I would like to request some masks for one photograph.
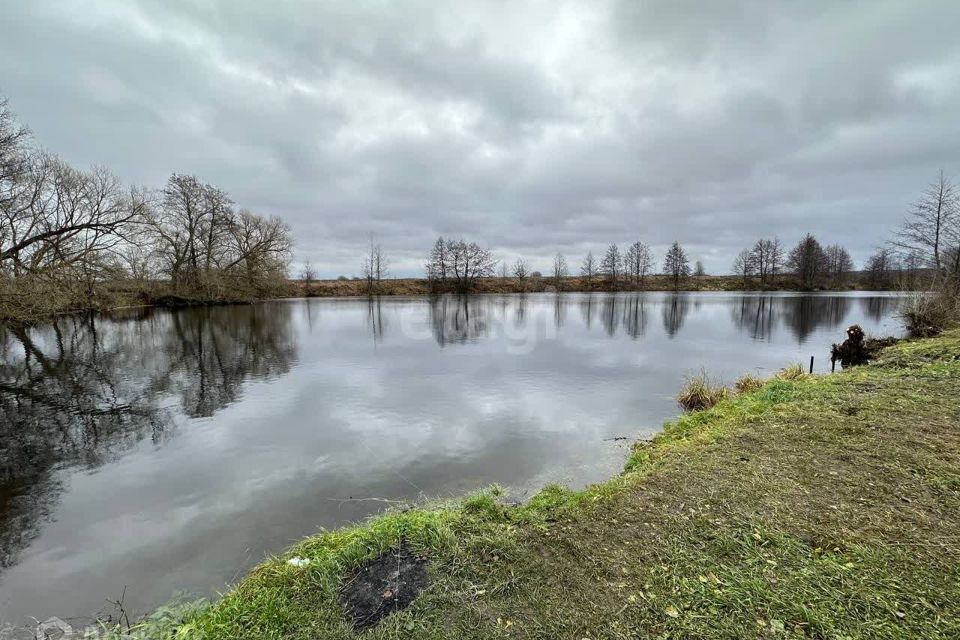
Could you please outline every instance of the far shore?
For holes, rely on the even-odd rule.
[[[604,277],[568,277],[560,278],[531,276],[522,279],[513,277],[489,277],[476,280],[469,293],[617,292],[622,291],[704,291],[730,292],[737,291],[848,291],[865,290],[896,291],[909,289],[894,286],[893,282],[878,286],[861,273],[853,273],[838,282],[825,284],[814,289],[803,289],[795,277],[789,274],[764,282],[756,278],[745,278],[730,275],[712,276],[691,276],[681,281],[676,288],[671,277],[660,275],[648,276],[641,281],[625,278],[614,280]],[[289,295],[293,297],[336,297],[382,295],[424,295],[459,292],[452,286],[434,282],[424,278],[396,278],[371,283],[363,279],[347,279],[300,281],[291,281]]]
[[[468,292],[459,289],[451,283],[437,282],[422,278],[391,278],[371,282],[364,279],[292,280],[277,282],[262,291],[221,288],[212,294],[178,293],[169,283],[157,281],[103,283],[85,304],[39,305],[1,304],[4,296],[0,295],[0,322],[40,322],[57,316],[94,312],[106,312],[150,308],[178,308],[249,303],[274,299],[322,297],[425,296],[447,293],[460,294],[504,294],[578,292],[712,292],[763,291],[773,292],[862,291],[911,291],[911,287],[899,285],[894,278],[880,286],[864,273],[854,272],[835,282],[825,282],[813,289],[804,289],[794,275],[786,274],[766,281],[729,275],[713,276],[692,276],[682,279],[675,288],[673,279],[664,275],[652,275],[639,280],[624,278],[614,280],[601,276],[591,278],[572,276],[558,279],[544,276],[479,278],[472,282]]]

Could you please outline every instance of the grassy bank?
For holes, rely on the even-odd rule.
[[[0,322],[7,321],[29,323],[40,322],[59,315],[92,312],[108,312],[139,307],[179,308],[183,307],[249,303],[259,300],[301,294],[285,280],[276,280],[269,282],[222,284],[214,287],[188,290],[178,289],[164,281],[136,282],[122,280],[100,283],[91,287],[67,286],[57,282],[40,282],[14,283],[0,280]]]
[[[522,507],[501,505],[495,491],[478,494],[459,503],[392,513],[359,527],[315,536],[261,565],[217,603],[187,616],[181,635],[200,638],[354,638],[337,595],[341,584],[361,563],[403,542],[429,558],[430,585],[408,609],[392,614],[362,635],[369,638],[957,638],[960,633],[960,331],[933,339],[901,343],[885,351],[877,363],[827,377],[794,375],[777,378],[705,411],[682,415],[650,443],[635,445],[622,475],[578,493],[551,486]],[[289,563],[291,557],[310,561],[305,567]]]

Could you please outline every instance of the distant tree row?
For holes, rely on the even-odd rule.
[[[472,242],[440,238],[436,240],[425,265],[426,276],[435,290],[470,291],[479,279],[496,275],[498,262],[493,258],[491,252]],[[580,276],[590,282],[597,278],[603,278],[613,284],[625,282],[644,286],[646,278],[654,272],[654,256],[649,246],[637,240],[622,251],[618,245],[612,243],[598,262],[591,251],[584,257],[579,270]],[[691,273],[690,263],[685,251],[678,242],[674,242],[665,256],[662,273],[669,276],[677,288]],[[524,258],[517,258],[510,269],[505,262],[500,263],[499,277],[503,278],[512,277],[522,281],[529,277],[543,277],[538,271],[531,272]],[[568,262],[565,254],[557,253],[553,261],[552,277],[559,287],[562,280],[570,275]],[[702,263],[697,261],[695,275],[706,275]]]
[[[960,195],[954,185],[941,174],[927,189],[908,215],[891,246],[879,248],[863,265],[860,282],[874,288],[887,288],[892,286],[915,287],[920,274],[926,269],[960,278]],[[782,284],[783,276],[792,275],[790,283],[807,290],[844,287],[856,268],[848,250],[840,244],[822,245],[814,235],[808,233],[789,251],[777,237],[760,239],[737,255],[731,269],[747,285],[750,280],[766,285]],[[438,238],[426,265],[427,276],[437,287],[466,291],[471,289],[478,279],[495,275],[498,264],[489,251],[474,243]],[[637,240],[623,250],[616,244],[610,244],[599,259],[590,250],[579,265],[579,276],[589,283],[601,278],[611,284],[627,283],[643,287],[648,277],[654,273],[655,258],[649,246]],[[701,260],[691,269],[689,256],[681,244],[675,241],[668,248],[659,273],[668,278],[675,289],[679,289],[686,278],[707,275]],[[539,272],[531,272],[525,259],[517,258],[511,268],[505,262],[500,265],[499,277],[524,280],[530,276],[540,276]],[[557,253],[553,261],[552,277],[559,289],[563,280],[571,275],[565,254]]]
[[[890,244],[879,248],[866,261],[861,269],[863,285],[880,289],[894,287],[913,288],[918,285],[918,278],[925,272],[953,279],[960,279],[960,194],[954,184],[942,173],[929,185],[908,213]],[[733,272],[745,281],[757,277],[763,284],[772,281],[781,273],[793,273],[802,289],[843,286],[855,268],[849,252],[839,244],[823,246],[812,234],[808,234],[786,254],[777,238],[758,240],[751,248],[740,251],[733,263]]]

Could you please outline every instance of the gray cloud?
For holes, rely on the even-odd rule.
[[[127,181],[159,186],[171,171],[193,172],[229,191],[240,205],[286,217],[295,231],[298,259],[311,259],[325,276],[357,272],[361,248],[374,233],[390,253],[396,274],[417,273],[435,235],[468,235],[510,259],[521,253],[541,270],[558,249],[577,262],[585,251],[640,238],[660,249],[677,237],[714,272],[726,271],[734,254],[758,235],[779,234],[788,244],[807,231],[848,246],[859,261],[883,239],[927,180],[941,167],[956,175],[960,142],[960,44],[950,27],[960,22],[960,5],[933,1],[852,3],[688,2],[358,2],[205,2],[148,0],[76,3],[39,0],[27,3],[5,2],[0,30],[0,88],[42,144],[80,165],[106,164]]]

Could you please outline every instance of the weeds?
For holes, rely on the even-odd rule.
[[[802,380],[808,375],[802,364],[798,363],[794,363],[786,367],[776,374],[776,378],[783,380]]]
[[[960,323],[960,284],[948,280],[936,285],[931,293],[917,293],[910,297],[904,306],[901,315],[909,332],[916,337],[932,337],[937,335],[945,329]]]
[[[764,382],[759,377],[749,374],[741,375],[735,382],[734,387],[738,395],[742,395],[750,393],[759,389],[763,386]]]
[[[686,380],[683,388],[677,398],[678,404],[686,411],[697,411],[711,408],[728,397],[728,391],[725,387],[714,385],[708,378],[704,370],[698,374],[689,376]]]

